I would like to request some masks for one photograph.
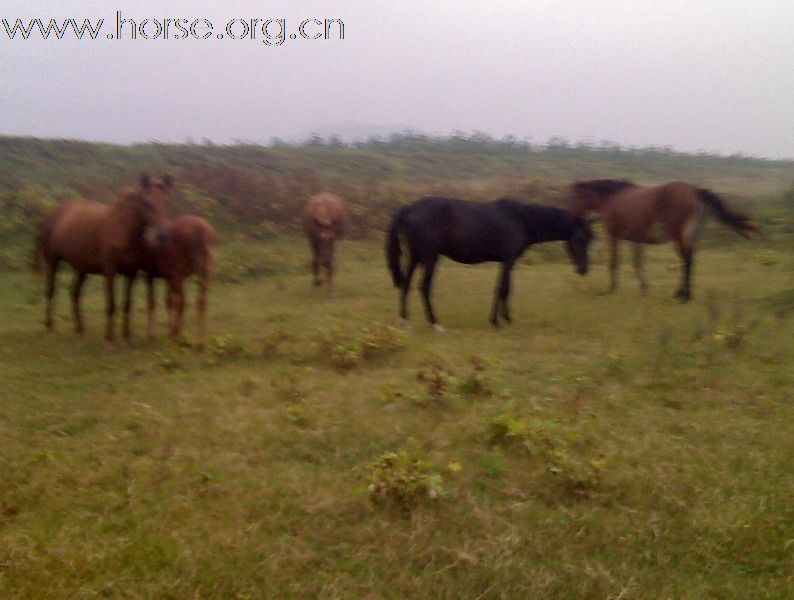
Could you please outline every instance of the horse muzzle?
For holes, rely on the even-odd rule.
[[[158,247],[163,245],[169,241],[170,237],[170,233],[167,228],[159,226],[157,227],[151,227],[147,229],[144,235],[148,243],[153,246]]]
[[[162,227],[158,227],[155,232],[155,240],[158,245],[162,245],[169,241],[170,237],[170,234],[168,230]]]

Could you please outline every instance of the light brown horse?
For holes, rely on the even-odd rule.
[[[618,246],[620,239],[634,242],[634,266],[643,295],[647,292],[648,285],[643,268],[643,244],[652,244],[672,240],[682,260],[682,280],[674,296],[683,302],[691,299],[691,278],[694,249],[708,208],[718,219],[748,239],[750,232],[758,230],[749,216],[728,207],[722,199],[711,191],[684,182],[674,182],[651,187],[641,187],[624,180],[599,179],[577,182],[572,185],[570,211],[581,216],[588,211],[600,211],[610,242],[610,292],[617,290]]]
[[[45,268],[46,294],[45,325],[51,331],[53,327],[53,310],[57,270],[62,261],[74,267],[75,275],[71,288],[72,309],[75,331],[81,335],[85,330],[80,310],[80,298],[83,285],[88,274],[103,274],[105,279],[106,311],[106,324],[105,339],[110,343],[114,337],[115,291],[115,274],[122,274],[126,279],[124,304],[123,336],[126,341],[130,339],[130,315],[132,286],[145,258],[144,249],[144,237],[148,231],[152,233],[156,243],[163,241],[166,235],[162,227],[167,218],[169,194],[173,186],[173,179],[167,175],[161,180],[156,180],[142,174],[139,186],[123,191],[117,199],[107,204],[84,200],[67,201],[56,208],[42,221],[36,241],[34,261],[38,268],[43,263]]]
[[[148,333],[150,340],[154,338],[155,297],[154,292],[154,278],[162,278],[167,282],[166,305],[168,311],[169,331],[172,339],[178,339],[181,334],[185,303],[184,280],[194,274],[199,278],[199,289],[197,301],[197,313],[198,329],[197,346],[202,349],[206,335],[206,298],[211,276],[212,260],[212,246],[217,242],[217,235],[213,227],[203,218],[193,215],[182,215],[166,224],[167,239],[159,245],[146,244],[149,256],[145,270],[147,275]]]
[[[325,269],[328,289],[333,291],[334,255],[336,241],[344,235],[347,222],[346,212],[341,198],[335,194],[324,192],[312,196],[308,201],[303,212],[304,227],[308,237],[312,253],[313,284],[318,287],[322,283],[320,275],[321,268]]]

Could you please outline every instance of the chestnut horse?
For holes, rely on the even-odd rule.
[[[634,265],[642,294],[647,293],[648,285],[643,268],[643,245],[672,240],[682,260],[682,279],[674,297],[685,302],[691,298],[691,279],[694,249],[708,208],[718,219],[748,239],[750,232],[757,230],[750,217],[727,206],[721,198],[709,190],[681,182],[673,182],[652,187],[641,187],[624,180],[599,179],[576,182],[571,186],[571,213],[582,215],[591,210],[600,211],[610,244],[610,292],[617,290],[618,246],[620,239],[634,242]]]
[[[148,333],[150,341],[154,336],[154,315],[155,309],[154,278],[163,278],[167,283],[166,301],[170,334],[173,339],[180,338],[185,304],[184,279],[195,274],[199,279],[199,289],[197,301],[197,315],[198,329],[197,346],[202,349],[206,335],[206,298],[210,280],[212,261],[212,247],[217,240],[217,235],[213,227],[203,218],[193,215],[182,215],[167,223],[164,228],[167,233],[166,241],[158,245],[146,244],[149,255],[145,269],[147,278],[148,322]]]
[[[333,291],[334,256],[336,240],[341,239],[345,231],[347,219],[345,209],[341,198],[335,194],[324,192],[312,196],[308,201],[303,212],[303,221],[305,230],[309,239],[312,255],[313,282],[316,287],[321,285],[320,270],[325,269],[328,289]]]
[[[122,274],[126,279],[124,304],[123,336],[126,341],[130,339],[130,316],[132,287],[137,274],[144,261],[144,236],[147,231],[154,233],[155,243],[162,242],[166,234],[162,228],[167,219],[168,195],[173,186],[173,179],[167,175],[158,181],[142,174],[139,187],[125,190],[116,200],[106,204],[81,199],[68,201],[55,208],[41,223],[35,245],[35,264],[38,268],[44,262],[46,287],[45,326],[51,331],[53,327],[53,308],[57,270],[62,261],[74,267],[75,275],[71,288],[72,309],[75,331],[81,335],[85,331],[80,310],[80,298],[83,285],[88,274],[101,274],[105,277],[106,323],[105,339],[110,343],[114,337],[115,289],[115,274]]]

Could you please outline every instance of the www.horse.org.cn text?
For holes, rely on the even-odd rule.
[[[89,41],[104,40],[156,41],[175,40],[242,40],[259,42],[267,46],[280,46],[290,40],[345,40],[345,22],[338,18],[308,18],[292,21],[285,18],[232,18],[219,25],[207,18],[137,18],[124,16],[121,11],[116,11],[114,23],[106,22],[105,18],[91,19],[65,18],[61,19],[47,18],[14,19],[2,18],[0,34],[10,40],[27,40],[31,39],[52,40],[76,39]]]

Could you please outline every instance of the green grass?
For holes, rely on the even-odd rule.
[[[103,318],[100,281],[90,280],[85,300],[86,337],[71,334],[65,273],[61,280],[56,333],[43,332],[41,282],[22,272],[0,272],[0,594],[1,598],[186,597],[234,598],[719,597],[731,598],[788,597],[794,584],[794,370],[794,321],[768,303],[791,287],[791,265],[783,250],[775,261],[753,244],[706,248],[696,256],[695,301],[681,306],[670,298],[678,279],[677,261],[668,245],[648,250],[649,297],[639,297],[626,248],[619,293],[605,296],[604,247],[596,245],[592,273],[579,279],[557,250],[532,251],[514,273],[512,325],[495,331],[486,322],[497,269],[441,262],[433,298],[447,334],[436,334],[424,324],[417,295],[412,292],[410,327],[363,357],[360,345],[378,324],[396,325],[396,298],[377,242],[343,242],[336,299],[311,288],[304,240],[276,237],[266,242],[231,241],[219,248],[220,280],[210,293],[210,348],[203,354],[162,340],[106,351],[101,339]],[[437,500],[418,493],[414,503],[371,503],[367,493],[374,462],[400,449],[417,458],[444,489]],[[327,353],[337,345],[358,354],[351,369],[337,369]],[[140,337],[145,321],[140,288],[134,321]],[[264,267],[239,273],[233,269],[241,256]],[[426,373],[439,373],[439,393],[433,393]],[[512,423],[512,435],[498,435],[500,423]],[[463,385],[478,373],[482,386]]]

